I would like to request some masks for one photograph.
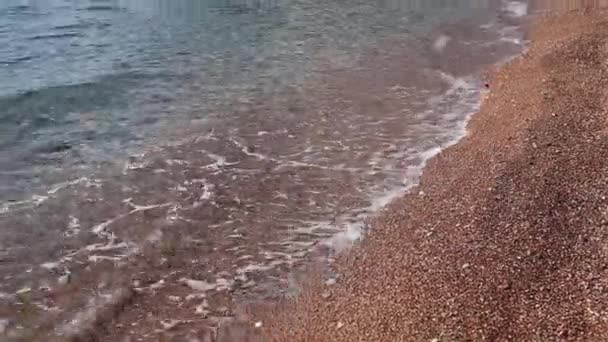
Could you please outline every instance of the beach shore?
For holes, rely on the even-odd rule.
[[[490,73],[489,88],[480,112],[469,123],[467,136],[458,144],[444,151],[429,163],[418,187],[407,196],[389,205],[371,224],[373,232],[336,263],[339,276],[335,284],[312,281],[295,301],[283,304],[269,313],[251,315],[252,322],[259,321],[269,341],[600,341],[608,339],[608,130],[606,95],[608,87],[608,20],[605,11],[588,11],[539,20],[531,31],[531,46],[524,55]]]

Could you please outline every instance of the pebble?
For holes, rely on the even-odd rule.
[[[169,295],[168,298],[170,301],[175,302],[181,302],[181,297],[177,296]]]
[[[168,331],[173,329],[183,322],[180,320],[168,320],[166,321],[160,321],[161,327],[162,325],[163,330]]]
[[[189,287],[194,290],[204,292],[212,290],[216,288],[216,284],[209,283],[205,281],[181,278],[180,281],[181,282]]]
[[[71,275],[72,274],[68,273],[64,275],[60,277],[59,277],[57,281],[58,285],[63,286],[69,284],[71,280]]]
[[[337,282],[338,281],[334,278],[331,278],[329,279],[324,283],[328,286],[332,286],[336,284]]]
[[[30,287],[25,287],[21,289],[16,292],[16,294],[19,294],[17,295],[28,293],[32,291]]]

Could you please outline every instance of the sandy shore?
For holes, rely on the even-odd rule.
[[[494,72],[490,78],[490,91],[480,112],[469,124],[469,135],[460,143],[445,151],[428,165],[419,187],[410,195],[392,204],[373,224],[373,232],[337,264],[341,276],[335,285],[321,285],[316,281],[293,303],[289,303],[263,319],[268,339],[275,341],[608,341],[608,128],[605,99],[608,86],[608,20],[604,11],[591,14],[572,14],[542,21],[531,33],[532,45],[525,55]]]

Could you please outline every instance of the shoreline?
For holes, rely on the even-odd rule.
[[[412,193],[400,194],[391,204],[372,215],[373,219],[372,225],[382,228],[380,233],[375,232],[376,228],[372,229],[373,241],[366,239],[354,248],[338,256],[338,278],[334,279],[332,274],[328,282],[327,275],[311,266],[311,273],[299,274],[307,284],[311,279],[316,279],[302,295],[296,299],[295,305],[297,320],[293,323],[293,313],[285,314],[286,308],[293,308],[294,303],[287,303],[285,307],[263,307],[258,310],[242,309],[234,302],[237,317],[245,317],[245,322],[236,322],[237,330],[231,330],[230,326],[233,313],[223,309],[229,306],[219,306],[218,320],[221,332],[224,328],[222,323],[226,320],[226,333],[220,334],[220,341],[237,341],[258,340],[260,332],[268,333],[268,340],[283,341],[298,341],[298,338],[308,341],[324,340],[351,341],[354,336],[341,336],[353,332],[362,340],[401,340],[410,335],[400,333],[399,329],[410,329],[410,326],[427,328],[437,322],[443,324],[453,319],[467,322],[468,317],[458,310],[476,310],[485,306],[476,302],[470,305],[467,291],[462,295],[463,299],[455,299],[451,296],[461,290],[468,291],[469,281],[479,285],[477,289],[494,290],[491,286],[484,283],[495,280],[492,271],[486,264],[502,261],[501,257],[485,251],[484,238],[491,237],[491,246],[507,251],[500,240],[501,236],[496,238],[497,231],[505,227],[496,228],[491,224],[501,225],[505,218],[516,223],[521,217],[511,217],[496,208],[501,206],[520,205],[522,213],[529,206],[542,205],[537,197],[511,198],[513,189],[520,189],[524,196],[528,186],[535,187],[525,175],[525,170],[532,169],[540,162],[530,155],[530,151],[543,154],[545,146],[551,150],[555,145],[552,137],[547,146],[543,143],[539,143],[534,131],[542,131],[545,119],[543,115],[512,113],[516,109],[522,112],[531,108],[543,112],[546,101],[555,99],[552,94],[556,85],[545,82],[545,78],[537,75],[536,65],[528,65],[518,59],[505,65],[500,63],[499,70],[493,72],[491,91],[483,108],[467,115],[464,131],[464,137],[448,144],[441,144],[440,155],[435,155],[422,164],[423,173],[421,184],[414,186]],[[201,272],[185,277],[172,277],[173,287],[166,291],[153,292],[149,295],[134,294],[142,289],[138,287],[142,280],[137,277],[131,284],[126,280],[124,293],[119,290],[117,303],[110,303],[108,313],[101,310],[101,316],[110,316],[102,318],[100,322],[95,321],[85,334],[94,336],[100,340],[112,340],[117,337],[113,333],[128,331],[131,323],[143,323],[138,328],[132,329],[140,332],[153,330],[159,339],[180,340],[180,333],[194,334],[191,326],[205,330],[202,326],[206,324],[198,315],[200,307],[204,313],[208,309],[202,304],[196,307],[196,315],[192,314],[194,307],[182,307],[183,303],[179,302],[179,315],[190,315],[191,320],[177,319],[154,320],[149,309],[158,310],[167,317],[173,318],[166,304],[173,301],[178,302],[177,298],[187,299],[190,295],[185,291],[189,290],[200,291],[187,282],[206,278]],[[463,327],[457,326],[456,335],[452,335],[451,326],[445,335],[441,334],[416,335],[411,339],[436,341],[501,339],[500,332],[484,335],[469,337],[467,328],[479,328],[474,324]],[[534,33],[535,36],[544,36],[535,44],[542,44],[554,54],[570,47],[554,46],[560,44],[561,40],[569,40],[560,35],[548,32],[549,28],[543,28]],[[569,23],[551,24],[554,30],[561,30],[569,35],[596,32],[584,23],[577,26],[571,16],[567,16]],[[388,284],[415,288],[413,293],[426,295],[430,297],[437,295],[439,299],[430,299],[413,294],[409,294],[413,304],[401,303],[397,306],[392,301],[403,301],[400,290],[394,288],[380,291],[375,290]],[[233,141],[236,148],[246,156],[261,160],[268,157],[259,150],[250,149],[238,139]],[[563,56],[554,56],[543,50],[537,57],[543,61],[539,67],[547,73],[546,59],[551,60],[551,65],[558,66],[566,60]],[[347,312],[364,313],[363,324],[356,318],[352,320],[344,319],[343,311],[336,311],[332,314],[319,312],[331,307],[335,305]],[[143,212],[157,208],[163,208],[163,205],[143,206],[132,203],[128,200],[126,204],[133,207],[134,213]],[[123,307],[130,305],[133,297],[136,309],[132,311],[139,314],[138,318],[119,316],[124,314]],[[373,321],[373,317],[368,317],[370,312],[384,314],[384,310],[394,310],[379,323]],[[498,284],[499,291],[508,292],[519,286],[514,286],[514,280]],[[447,309],[438,302],[447,299],[461,306],[457,310]],[[217,274],[216,288],[221,287],[225,277],[229,282],[231,277],[225,272]],[[390,320],[396,316],[400,319],[408,318],[408,326],[404,328]],[[530,231],[534,234],[546,234],[537,231],[535,226],[531,227],[516,228],[518,233]],[[182,245],[176,244],[160,245],[169,254]],[[490,255],[489,261],[484,260],[480,263],[468,259],[480,258],[478,254]],[[590,313],[603,320],[603,313],[592,308]],[[368,304],[361,306],[355,302],[360,298],[369,299]],[[568,84],[580,75],[571,72],[572,77],[563,79]],[[191,296],[199,300],[206,295],[206,290]],[[552,170],[546,171],[540,170],[542,177],[550,177]],[[302,325],[304,333],[297,331],[301,320],[309,323]],[[543,79],[539,84],[527,79],[533,77]],[[520,158],[530,158],[534,159],[534,163],[522,162]],[[524,180],[519,183],[510,184],[509,180],[514,178]],[[215,342],[212,334],[201,337],[203,341],[210,339]],[[223,165],[227,161],[216,160],[212,165]],[[146,284],[158,279],[151,277],[143,280]],[[127,340],[136,339],[136,333],[124,338]],[[190,257],[199,256],[194,252],[183,254]],[[370,282],[377,285],[370,288],[368,276],[374,278]],[[547,339],[549,335],[539,336],[526,337]],[[572,89],[560,89],[562,96]],[[206,289],[209,284],[203,280],[200,285]],[[480,318],[476,316],[476,322],[484,322],[485,316]],[[246,337],[240,331],[247,332],[251,330],[251,336]],[[503,68],[510,70],[516,77],[511,77]],[[447,80],[450,84],[463,79],[455,77],[453,81]],[[440,282],[447,280],[449,291]],[[145,340],[152,339],[149,335],[139,335]],[[536,58],[526,53],[524,60]],[[541,97],[537,99],[538,89],[553,89],[540,91]],[[516,121],[523,119],[527,121],[518,126]],[[279,199],[288,199],[283,194],[279,193]],[[214,188],[205,186],[205,194],[210,188],[212,193]],[[552,189],[534,190],[539,192],[556,190]],[[435,265],[441,274],[432,274],[435,270]],[[481,227],[488,228],[491,232],[481,231]],[[436,282],[440,285],[428,285],[427,282]],[[487,119],[489,115],[497,116],[493,120]],[[148,303],[140,301],[142,297],[147,298]],[[524,73],[520,68],[522,63],[526,69]],[[534,253],[523,257],[537,257]],[[436,312],[441,312],[440,318],[435,317]],[[588,56],[582,56],[584,65]],[[292,331],[284,332],[287,325]],[[421,314],[423,318],[410,318]],[[528,201],[522,205],[517,200]],[[151,283],[151,290],[158,283]],[[491,107],[492,113],[488,113],[487,107]],[[416,306],[414,311],[407,305]],[[515,242],[509,241],[513,244],[520,243],[519,239]],[[462,281],[461,277],[466,277],[468,281]],[[502,117],[503,111],[507,113],[506,117]],[[307,316],[314,311],[314,317]],[[569,99],[574,103],[579,99]],[[472,203],[468,210],[464,207]],[[459,247],[467,251],[455,250]],[[109,335],[104,336],[106,331],[110,331]],[[552,160],[545,161],[548,166]],[[465,253],[474,254],[472,258]],[[159,267],[153,265],[149,270]],[[513,165],[520,167],[512,170]],[[511,67],[515,63],[520,67]],[[238,289],[241,283],[233,287]],[[355,297],[349,297],[355,291]],[[480,276],[483,280],[479,286]],[[491,178],[486,185],[487,177]],[[335,242],[330,245],[341,245]],[[185,257],[180,260],[191,260]],[[389,335],[397,332],[400,335]],[[86,338],[83,335],[75,338]],[[575,55],[578,48],[574,47]],[[562,116],[556,114],[553,118]],[[504,135],[510,135],[507,140]],[[547,197],[552,198],[552,192]],[[411,272],[413,280],[409,279]],[[132,291],[135,285],[137,291]],[[401,309],[410,311],[404,313]],[[441,335],[436,338],[431,335]],[[449,212],[444,214],[447,207]],[[399,265],[407,269],[400,269]],[[460,95],[466,92],[461,90]],[[365,335],[366,333],[378,335]],[[204,318],[209,318],[205,313]],[[418,179],[418,173],[414,178]]]
[[[43,204],[41,214],[52,213],[58,229],[71,228],[60,242],[69,247],[67,257],[45,259],[31,265],[43,285],[16,286],[6,293],[27,292],[25,299],[18,296],[10,304],[20,309],[21,302],[32,301],[31,309],[49,319],[39,324],[35,315],[30,313],[27,320],[8,320],[8,336],[31,331],[38,338],[48,333],[64,338],[108,340],[165,338],[174,340],[204,334],[231,319],[241,303],[262,298],[271,300],[292,294],[291,272],[319,259],[333,259],[343,225],[351,227],[349,212],[367,214],[366,200],[376,209],[373,193],[402,185],[404,173],[417,180],[421,162],[429,145],[442,145],[453,137],[452,128],[461,133],[462,118],[472,110],[460,111],[470,89],[458,72],[436,73],[427,51],[415,54],[408,43],[418,39],[388,36],[383,49],[368,49],[359,70],[334,70],[308,86],[303,96],[276,98],[280,103],[259,101],[235,109],[240,121],[226,121],[192,142],[129,161],[118,180],[90,183],[85,179]],[[453,58],[464,56],[455,70],[466,73],[516,47],[500,42],[502,22],[467,35],[481,23],[464,21],[455,27],[463,44],[448,45],[442,56]],[[91,199],[91,215],[82,216],[69,211],[62,215],[60,203],[68,203],[77,192]],[[327,224],[318,224],[308,218],[319,211],[328,212]],[[9,317],[18,310],[7,307],[2,315]],[[252,170],[267,170],[259,177],[250,177]],[[370,183],[371,191],[361,191],[363,181]],[[120,188],[121,184],[130,184],[137,190]],[[452,27],[446,24],[431,36]],[[415,176],[403,171],[415,167]],[[493,10],[487,20],[496,22]],[[352,214],[357,224],[362,216]],[[421,51],[429,42],[421,40]],[[434,62],[443,60],[438,52]],[[481,60],[469,58],[477,53]]]
[[[601,340],[606,327],[601,318],[605,315],[604,265],[600,257],[603,237],[598,225],[585,226],[584,234],[574,228],[573,222],[584,223],[581,210],[595,218],[604,214],[593,209],[605,199],[601,189],[587,193],[581,191],[586,182],[580,173],[589,172],[597,176],[588,182],[602,182],[601,163],[593,163],[595,156],[585,150],[579,138],[561,127],[595,136],[602,135],[598,100],[605,94],[599,90],[593,96],[569,97],[581,83],[589,89],[602,89],[606,70],[590,71],[591,66],[601,66],[595,53],[608,34],[602,28],[601,12],[597,14],[568,13],[558,18],[541,19],[532,31],[532,44],[527,52],[492,72],[491,89],[479,112],[468,123],[467,136],[432,159],[425,169],[419,186],[411,193],[389,205],[373,223],[372,233],[337,262],[340,275],[337,285],[326,286],[314,280],[299,298],[283,307],[263,314],[267,339],[274,341],[371,341],[536,340]],[[562,113],[576,108],[587,109],[578,119],[597,122],[594,127],[582,127]],[[563,166],[571,158],[565,151],[575,149],[579,163],[566,170]],[[562,201],[569,196],[576,197],[579,206],[576,210]],[[570,66],[565,62],[579,64],[584,71]],[[561,184],[553,179],[573,181]],[[583,171],[576,169],[577,165],[584,165]]]

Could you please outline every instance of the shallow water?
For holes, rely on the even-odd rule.
[[[289,274],[313,259],[328,261],[367,232],[366,221],[392,199],[414,186],[427,159],[463,137],[467,117],[477,109],[483,86],[480,71],[520,51],[524,40],[519,25],[528,8],[522,3],[498,1],[384,1],[379,4],[352,0],[329,3],[322,1],[53,1],[10,1],[0,4],[0,161],[0,239],[2,246],[0,316],[9,318],[16,333],[59,327],[54,333],[65,334],[80,330],[86,308],[106,302],[118,288],[134,288],[139,297],[118,319],[122,322],[142,322],[131,334],[153,333],[162,319],[204,320],[209,325],[230,314],[240,299],[279,297],[297,290]],[[204,301],[192,293],[208,293]],[[118,327],[115,334],[130,334]]]
[[[361,1],[329,4],[319,1],[152,1],[70,1],[64,0],[32,1],[10,0],[0,3],[0,103],[2,123],[0,127],[0,175],[3,185],[0,189],[0,200],[19,200],[35,189],[60,180],[67,169],[76,173],[92,165],[116,162],[148,145],[175,138],[175,126],[188,125],[189,120],[206,118],[222,106],[228,106],[244,92],[257,91],[270,98],[287,87],[297,88],[317,71],[315,53],[321,53],[337,68],[353,66],[363,45],[373,45],[376,39],[399,32],[420,32],[447,18],[454,19],[484,10],[491,5],[486,1],[455,1],[447,5],[437,2],[383,2],[380,7]]]

